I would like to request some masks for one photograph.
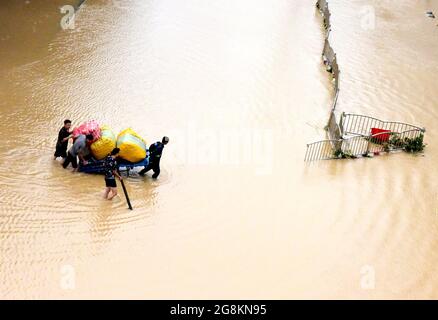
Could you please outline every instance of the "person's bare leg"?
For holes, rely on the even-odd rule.
[[[111,189],[108,187],[106,187],[104,193],[104,199],[108,199],[108,195],[109,195]]]
[[[109,188],[110,190],[108,192],[107,198],[105,199],[110,200],[111,200],[113,196],[112,195],[113,192],[112,192],[111,188]]]
[[[112,194],[109,198],[108,196],[108,200],[112,200],[116,195],[117,197],[117,188],[111,188]]]

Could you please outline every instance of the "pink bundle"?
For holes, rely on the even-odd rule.
[[[101,136],[101,132],[99,124],[95,120],[91,120],[84,123],[77,127],[73,130],[73,137],[76,138],[80,135],[83,134],[83,135],[92,134],[94,138],[94,141],[98,140]]]

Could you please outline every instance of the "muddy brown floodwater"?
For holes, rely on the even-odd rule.
[[[437,1],[330,0],[332,15],[332,39],[342,74],[338,109],[426,126],[426,152],[420,157],[402,153],[352,161],[324,161],[304,164],[305,144],[323,138],[333,92],[320,58],[325,32],[313,1],[287,0],[211,0],[113,1],[87,0],[77,13],[73,30],[62,30],[59,7],[72,1],[1,1],[0,17],[0,298],[399,298],[438,298],[438,170],[437,126],[438,120],[438,22],[425,16],[427,10],[438,12]],[[66,171],[52,157],[56,136],[64,118],[71,118],[75,125],[92,118],[111,126],[117,131],[131,126],[151,143],[168,134],[171,140],[164,152],[161,177],[156,181],[133,174],[126,182],[134,210],[127,210],[123,196],[111,203],[102,201],[103,177]],[[375,28],[369,30],[360,25],[365,11],[375,9]]]

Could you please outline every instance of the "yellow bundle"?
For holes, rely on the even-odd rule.
[[[119,155],[121,158],[134,163],[145,159],[146,155],[146,143],[135,131],[130,128],[124,130],[118,135],[117,140],[117,147],[121,149]]]
[[[106,157],[116,146],[116,139],[114,134],[112,130],[107,126],[103,126],[99,129],[101,129],[101,136],[98,140],[91,144],[90,148],[93,155],[97,160],[100,160]]]

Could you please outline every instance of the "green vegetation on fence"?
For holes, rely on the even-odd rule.
[[[343,150],[339,149],[338,149],[334,151],[334,155],[336,158],[343,159],[354,159],[358,157],[348,152],[344,152]]]
[[[424,134],[421,134],[413,139],[408,137],[402,138],[397,135],[393,134],[389,141],[383,142],[379,139],[372,137],[364,138],[372,143],[382,145],[383,151],[385,152],[389,152],[393,150],[401,149],[407,152],[412,153],[418,153],[423,151],[426,146],[423,142]],[[333,155],[334,157],[340,159],[353,159],[357,158],[357,156],[347,151],[343,151],[341,148],[334,150]],[[369,152],[366,152],[361,156],[366,157],[370,157]]]
[[[410,138],[408,137],[402,138],[396,135],[392,135],[391,139],[386,143],[385,148],[392,149],[402,149],[407,152],[411,153],[415,153],[422,152],[426,146],[423,142],[424,136],[424,134],[420,134],[420,135],[414,138]]]
[[[399,138],[397,139],[400,140],[397,145],[407,152],[414,153],[422,152],[426,146],[423,142],[424,136],[424,134],[420,134],[420,135],[414,138],[404,138],[403,140]]]

